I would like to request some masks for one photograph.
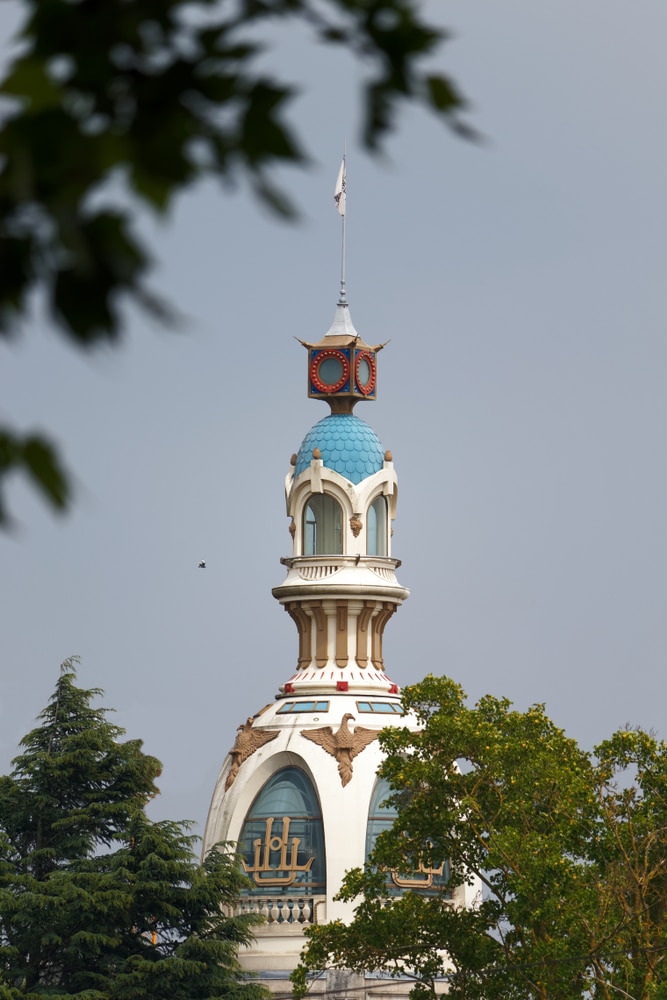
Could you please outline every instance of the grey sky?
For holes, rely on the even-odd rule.
[[[588,746],[628,720],[664,732],[667,563],[666,379],[667,139],[665,124],[667,9],[663,1],[582,0],[433,3],[427,10],[456,32],[441,58],[473,103],[469,120],[489,138],[484,146],[462,143],[421,112],[404,112],[384,162],[372,162],[358,151],[354,68],[347,58],[312,46],[299,31],[282,32],[268,61],[303,85],[294,115],[316,164],[311,171],[280,174],[306,218],[291,228],[266,217],[242,188],[231,194],[209,185],[182,198],[166,224],[139,220],[160,255],[154,281],[188,318],[180,332],[164,332],[129,313],[123,349],[81,356],[37,320],[14,345],[0,344],[0,417],[22,427],[43,426],[61,441],[79,483],[76,508],[66,520],[53,519],[18,483],[10,496],[23,530],[0,538],[2,592],[0,754],[3,771],[52,690],[62,658],[81,654],[80,683],[103,688],[119,723],[165,763],[155,815],[204,821],[218,768],[240,722],[271,699],[296,664],[296,630],[269,592],[284,579],[279,557],[290,552],[282,486],[290,455],[327,408],[306,398],[306,354],[293,338],[316,339],[329,329],[337,296],[340,230],[332,196],[344,136],[348,141],[348,291],[354,325],[367,342],[392,341],[380,357],[378,402],[356,409],[393,453],[401,488],[394,540],[400,580],[413,594],[386,630],[386,671],[401,685],[433,673],[449,673],[475,698],[488,691],[512,698],[520,708],[544,700],[553,719]],[[0,11],[0,38],[7,36],[13,5]]]

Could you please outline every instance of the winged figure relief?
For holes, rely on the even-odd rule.
[[[329,726],[301,732],[302,736],[319,745],[328,753],[336,759],[343,788],[350,782],[353,772],[353,759],[380,735],[378,730],[371,730],[358,726],[352,732],[348,725],[348,721],[354,721],[355,717],[349,713],[345,713],[337,733]]]
[[[229,753],[232,759],[231,767],[225,783],[225,791],[229,789],[235,780],[241,765],[262,746],[278,736],[278,731],[272,731],[261,728],[253,728],[253,718],[249,717],[243,725],[239,726],[235,742]]]

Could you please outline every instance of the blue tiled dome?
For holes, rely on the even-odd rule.
[[[324,466],[339,473],[356,485],[364,479],[382,469],[384,457],[384,449],[372,428],[359,418],[351,414],[330,414],[315,425],[306,435],[299,450],[294,474],[297,476],[310,466],[313,448],[319,448]]]

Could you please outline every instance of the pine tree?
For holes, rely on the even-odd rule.
[[[101,692],[76,687],[76,657],[64,661],[55,692],[38,719],[41,724],[23,739],[10,775],[0,778],[0,1000],[45,996],[86,1000],[195,1000],[222,997],[238,1000],[259,1000],[265,992],[244,977],[237,960],[238,947],[251,941],[251,919],[226,915],[245,882],[233,855],[221,848],[211,852],[201,866],[193,854],[195,841],[186,822],[151,822],[144,807],[157,792],[155,781],[162,769],[158,759],[144,754],[139,740],[122,740],[124,731],[107,720],[108,711],[91,705]]]

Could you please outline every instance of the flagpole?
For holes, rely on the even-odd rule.
[[[341,260],[340,302],[340,304],[346,304],[346,211],[342,216],[342,237]],[[344,168],[344,178],[346,170],[346,158],[344,154],[343,160]]]
[[[346,145],[344,142],[344,147],[343,158],[339,170],[334,193],[334,198],[337,209],[342,218],[341,243],[341,275],[340,284],[339,305],[346,305],[346,209]]]

